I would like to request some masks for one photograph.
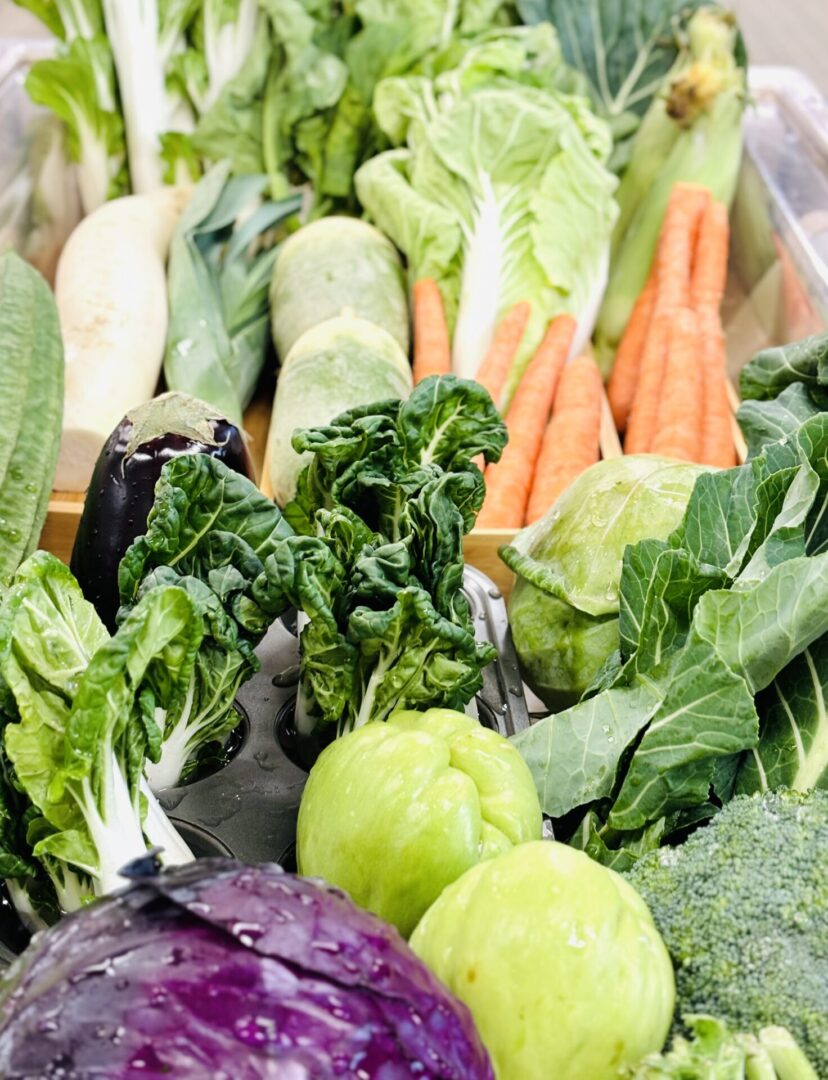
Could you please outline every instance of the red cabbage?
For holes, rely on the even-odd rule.
[[[394,929],[354,906],[344,894],[321,883],[287,874],[275,865],[246,866],[228,859],[209,859],[136,881],[132,886],[73,915],[38,936],[12,969],[0,1000],[0,1076],[73,1078],[204,1077],[231,1080],[273,1077],[295,1080],[310,1078],[494,1080],[491,1065],[468,1012],[419,961]]]

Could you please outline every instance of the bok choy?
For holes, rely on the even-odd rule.
[[[189,597],[179,588],[156,589],[136,607],[112,639],[64,565],[46,552],[38,552],[21,567],[0,611],[0,669],[3,679],[4,804],[19,813],[26,828],[1,830],[0,868],[17,882],[12,895],[29,898],[29,915],[75,909],[93,895],[101,896],[124,884],[119,871],[130,859],[142,856],[149,846],[160,846],[168,866],[190,861],[192,854],[158,805],[143,778],[145,757],[155,755],[159,737],[157,717],[178,709],[186,694],[202,631],[201,621]]]

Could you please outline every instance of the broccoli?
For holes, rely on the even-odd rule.
[[[788,1031],[782,1028],[764,1028],[757,1037],[731,1032],[723,1021],[707,1016],[684,1016],[684,1022],[690,1037],[676,1035],[670,1048],[661,1053],[650,1054],[634,1069],[625,1074],[631,1080],[757,1080],[819,1080],[816,1073]]]
[[[648,904],[675,964],[678,1014],[706,1014],[719,1017],[737,1030],[752,1031],[777,1023],[789,1029],[822,1078],[828,1078],[828,791],[814,791],[808,794],[782,791],[734,798],[707,826],[698,830],[679,847],[654,852],[642,858],[626,875]]]

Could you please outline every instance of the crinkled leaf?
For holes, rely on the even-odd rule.
[[[743,400],[773,400],[787,387],[796,383],[810,390],[828,384],[828,333],[809,337],[789,345],[772,347],[758,352],[740,372],[740,395]]]
[[[753,458],[763,450],[766,445],[794,434],[805,421],[818,414],[821,410],[806,386],[801,383],[794,383],[786,387],[774,400],[746,400],[740,405],[737,415],[738,422],[747,442],[749,457]]]

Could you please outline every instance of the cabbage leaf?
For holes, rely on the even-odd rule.
[[[499,320],[515,302],[530,301],[533,311],[509,380],[512,389],[553,315],[568,310],[578,319],[580,344],[588,339],[606,276],[610,235],[615,218],[614,179],[601,162],[609,151],[609,135],[581,101],[532,87],[494,83],[427,109],[427,87],[422,89],[423,104],[408,125],[406,146],[379,154],[361,167],[356,177],[357,194],[366,211],[407,256],[410,278],[433,277],[438,281],[453,331],[453,368],[459,376],[472,379],[478,372]]]

